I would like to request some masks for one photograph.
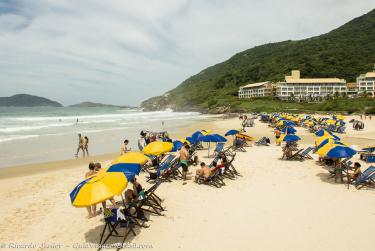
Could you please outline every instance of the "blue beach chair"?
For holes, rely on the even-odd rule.
[[[356,179],[355,184],[356,188],[359,189],[363,188],[364,187],[375,187],[375,168],[374,166],[370,166]]]

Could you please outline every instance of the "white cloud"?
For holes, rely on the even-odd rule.
[[[0,3],[0,74],[1,96],[19,93],[30,93],[45,96],[69,104],[85,100],[122,104],[137,104],[147,97],[160,94],[174,87],[186,78],[213,64],[223,61],[235,53],[263,43],[292,39],[299,39],[327,32],[358,16],[370,11],[374,6],[373,1],[337,0],[298,0],[273,1],[269,0],[229,1],[198,1],[168,0],[164,1],[82,0],[40,0],[36,1],[19,0]]]

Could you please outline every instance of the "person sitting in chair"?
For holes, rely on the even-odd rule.
[[[197,181],[201,178],[205,178],[203,179],[206,180],[210,177],[212,170],[211,168],[207,166],[204,162],[200,162],[202,163],[200,164],[201,168],[196,170],[195,182],[199,182]]]
[[[355,181],[359,176],[362,172],[360,168],[361,168],[361,164],[359,162],[355,162],[354,164],[353,173],[349,173],[348,176],[349,182]]]

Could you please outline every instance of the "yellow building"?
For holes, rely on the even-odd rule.
[[[293,70],[290,76],[285,76],[285,80],[277,83],[276,88],[276,94],[279,98],[284,100],[293,97],[302,100],[312,98],[325,97],[330,96],[334,96],[336,93],[340,95],[347,92],[346,82],[344,79],[334,78],[301,78],[299,70]]]
[[[260,97],[271,96],[272,94],[272,83],[268,81],[267,82],[253,83],[245,85],[240,87],[239,90],[238,94],[239,98],[253,98]]]

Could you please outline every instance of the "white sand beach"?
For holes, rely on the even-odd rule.
[[[255,146],[248,147],[246,152],[238,152],[234,164],[241,176],[234,180],[225,179],[226,186],[218,188],[195,184],[191,179],[184,186],[180,180],[162,184],[157,191],[158,195],[164,199],[165,216],[151,216],[149,227],[136,230],[137,236],[128,239],[132,245],[129,249],[148,249],[164,251],[173,250],[320,250],[374,250],[372,235],[375,222],[375,191],[363,189],[359,190],[352,186],[348,189],[346,184],[336,183],[328,177],[328,172],[316,164],[317,155],[313,155],[314,160],[296,161],[279,160],[282,154],[281,148],[275,145],[272,130],[265,124],[256,121],[255,126],[247,130],[248,134],[255,137],[268,136],[273,140],[269,147]],[[59,246],[62,250],[72,250],[80,248],[84,250],[96,250],[88,243],[98,243],[103,226],[102,216],[86,219],[87,210],[70,206],[69,192],[83,179],[89,160],[71,160],[0,169],[0,199],[2,203],[0,214],[0,245],[13,245],[34,244],[32,250],[52,250],[54,246],[43,246],[42,244]],[[375,121],[366,120],[365,130],[355,133],[348,123],[347,133],[341,139],[351,145],[365,147],[375,141]],[[198,128],[211,129],[219,134],[240,126],[239,118],[231,118],[198,124],[191,128],[185,129],[179,133],[186,136]],[[304,128],[297,128],[298,134],[302,138],[301,147],[313,146],[315,137]],[[114,158],[115,154],[91,157],[91,159],[107,164]],[[200,160],[209,162],[206,150],[199,151]],[[142,174],[138,181],[146,188],[152,185],[146,183]],[[361,162],[363,170],[370,165]],[[117,239],[111,238],[108,243],[114,243]],[[355,161],[360,158],[356,154]],[[189,170],[194,172],[195,166]],[[6,250],[10,246],[3,246]]]

